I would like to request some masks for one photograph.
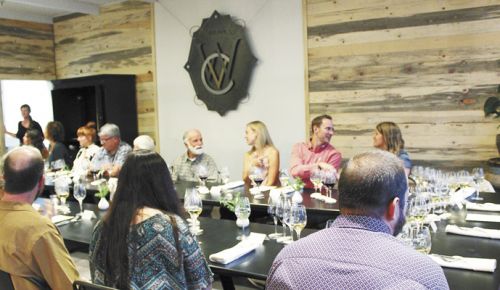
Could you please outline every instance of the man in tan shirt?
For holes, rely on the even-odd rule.
[[[10,274],[15,289],[21,289],[25,290],[38,289],[32,281],[45,281],[51,289],[72,289],[72,282],[78,278],[78,272],[65,246],[59,231],[49,219],[40,215],[31,205],[34,200],[43,191],[44,181],[43,171],[44,165],[41,155],[37,149],[33,147],[22,146],[11,151],[4,156],[3,164],[4,194],[0,200],[0,269]]]

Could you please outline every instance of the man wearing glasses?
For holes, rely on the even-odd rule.
[[[117,177],[127,156],[132,150],[131,146],[121,140],[119,127],[116,124],[108,123],[101,127],[98,135],[102,146],[92,160],[91,168],[93,171],[102,170],[107,171],[111,177]]]

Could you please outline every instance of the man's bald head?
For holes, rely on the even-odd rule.
[[[41,154],[35,147],[27,146],[23,146],[14,149],[4,155],[3,162],[3,176],[5,184],[5,192],[12,194],[18,194],[28,192],[35,188],[35,187],[42,177],[44,170],[44,163]]]

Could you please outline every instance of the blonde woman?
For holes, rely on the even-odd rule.
[[[252,168],[259,168],[263,170],[265,177],[262,185],[272,186],[275,185],[279,185],[279,151],[274,146],[265,124],[260,121],[254,121],[247,124],[245,134],[246,143],[252,147],[244,156],[243,179],[248,185],[250,181],[249,175]]]
[[[396,155],[402,160],[406,175],[409,175],[412,165],[411,159],[408,154],[404,149],[404,141],[402,137],[401,131],[397,124],[390,122],[382,122],[377,125],[374,133],[373,140],[373,146],[382,150],[388,151]]]

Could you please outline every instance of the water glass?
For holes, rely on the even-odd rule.
[[[282,236],[282,234],[279,234],[277,231],[278,215],[278,208],[279,200],[273,199],[270,195],[268,203],[268,208],[267,210],[268,214],[272,216],[274,224],[274,232],[273,234],[269,234],[268,237],[271,239],[277,239],[277,238]]]
[[[235,206],[235,214],[238,220],[241,222],[242,234],[242,235],[236,238],[239,240],[243,240],[245,237],[245,228],[248,224],[248,220],[251,213],[251,208],[250,203],[248,197],[240,197],[237,202]]]
[[[476,192],[475,196],[470,199],[474,200],[483,200],[483,198],[479,196],[480,186],[484,179],[484,172],[483,168],[474,168],[472,172],[473,178],[475,184]]]

